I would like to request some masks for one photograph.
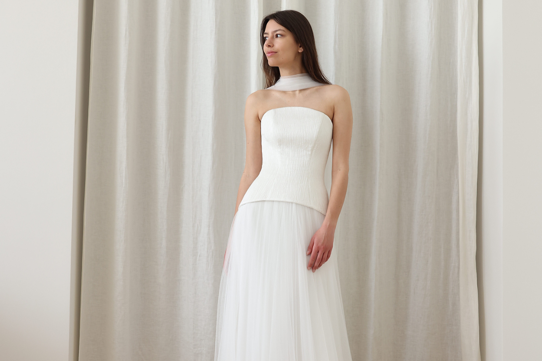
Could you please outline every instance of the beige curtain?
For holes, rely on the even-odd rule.
[[[478,1],[388,0],[383,1],[332,0],[182,0],[80,0],[80,29],[75,180],[70,358],[76,360],[209,360],[213,358],[218,289],[224,253],[245,158],[244,106],[247,95],[263,87],[259,27],[262,16],[280,9],[298,9],[310,19],[316,38],[321,67],[332,82],[346,88],[351,95],[354,117],[349,186],[335,238],[352,355],[355,360],[480,360],[479,343],[475,224],[478,144],[478,72],[477,35]],[[327,187],[331,179],[328,161]]]

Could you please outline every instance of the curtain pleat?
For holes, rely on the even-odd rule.
[[[224,254],[245,159],[244,105],[249,94],[264,87],[259,36],[261,18],[279,9],[297,9],[309,19],[315,34],[320,64],[328,79],[350,91],[354,117],[348,191],[336,231],[334,251],[338,253],[342,292],[352,356],[356,360],[480,360],[476,263],[476,198],[478,146],[478,1],[389,0],[385,1],[329,0],[264,1],[164,0],[80,0],[81,17],[79,53],[78,102],[82,110],[77,117],[75,187],[70,356],[82,360],[209,360],[213,359],[218,290]],[[326,185],[330,188],[331,155],[326,170]]]
[[[79,360],[80,321],[81,307],[82,256],[84,221],[85,185],[86,171],[86,160],[89,96],[92,25],[92,17],[94,4],[94,0],[79,0],[78,15],[77,67],[76,82],[76,103],[75,108],[76,112],[74,130],[74,166],[73,189],[71,255],[70,302],[69,343],[68,360]]]

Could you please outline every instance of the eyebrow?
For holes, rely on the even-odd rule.
[[[277,30],[270,32],[272,33],[280,31],[284,31],[284,29],[277,29]],[[264,35],[269,34],[266,32],[264,32]]]

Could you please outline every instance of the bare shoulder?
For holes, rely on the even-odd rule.
[[[245,107],[245,121],[250,121],[259,120],[259,107],[262,99],[261,90],[257,90],[249,95],[246,100]]]
[[[260,96],[260,90],[256,90],[256,91],[248,95],[246,102],[248,104],[256,103]]]
[[[247,101],[246,108],[250,108],[250,112],[258,118],[258,121],[260,118],[261,109],[265,109],[268,107],[268,103],[273,100],[273,92],[268,91],[265,89],[260,89],[252,93],[248,96]]]
[[[336,84],[330,84],[325,86],[321,87],[323,94],[326,99],[330,100],[334,108],[338,107],[342,103],[349,103],[350,96],[347,90],[341,86]]]
[[[326,87],[329,96],[335,101],[343,101],[343,102],[350,99],[349,93],[348,92],[345,88],[341,86],[336,84],[333,84]]]
[[[352,110],[350,96],[348,91],[343,87],[339,85],[334,84],[329,87],[329,98],[333,101],[334,115],[334,124],[336,120],[338,125],[344,123],[352,123]]]
[[[260,89],[262,90],[257,90],[249,95],[247,98],[247,106],[257,106],[266,101],[269,97],[269,92],[265,92],[267,91]]]

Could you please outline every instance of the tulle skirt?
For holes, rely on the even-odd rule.
[[[307,267],[311,256],[306,254],[312,236],[322,225],[325,216],[316,210],[297,203],[267,200],[247,203],[240,206],[232,222],[229,235],[219,291],[215,344],[215,360],[352,360],[346,328],[337,263],[337,247],[333,248],[330,259],[314,272]]]

